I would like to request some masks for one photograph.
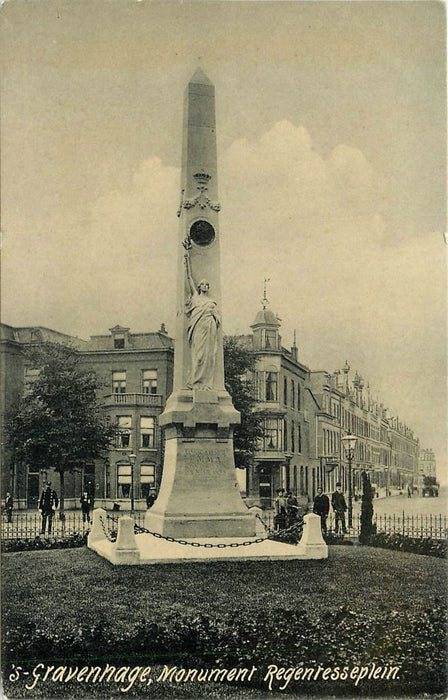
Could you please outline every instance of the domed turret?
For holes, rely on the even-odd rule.
[[[267,308],[269,302],[266,296],[266,284],[269,279],[265,279],[264,284],[264,296],[262,302],[262,309],[257,312],[255,319],[251,327],[253,331],[253,346],[255,350],[269,350],[273,351],[280,350],[281,346],[281,339],[278,332],[280,325],[280,319],[274,312]]]
[[[280,327],[280,323],[275,313],[269,309],[263,308],[257,312],[255,319],[251,327],[254,328],[259,325],[265,325],[272,326],[276,328]]]

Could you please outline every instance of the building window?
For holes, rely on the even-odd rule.
[[[285,418],[283,422],[284,440],[284,450],[287,451],[288,449],[288,438],[287,423]]]
[[[300,411],[301,409],[301,388],[299,383],[297,386],[297,410]]]
[[[117,463],[117,483],[118,487],[117,492],[119,498],[130,498],[131,478],[131,465],[124,463]]]
[[[291,378],[291,404],[293,409],[295,406],[295,393],[294,386],[294,382]]]
[[[265,330],[265,349],[277,349],[276,332],[277,331],[271,330]]]
[[[114,348],[117,349],[121,349],[125,347],[125,337],[124,333],[118,333],[114,334]]]
[[[301,426],[299,422],[298,427],[298,452],[301,453],[302,451],[302,443]]]
[[[126,371],[112,371],[112,389],[113,393],[126,393]]]
[[[148,394],[157,394],[157,370],[143,370],[142,375],[142,389],[143,393]]]
[[[291,423],[291,452],[294,453],[295,451],[295,425],[293,421]]]
[[[266,401],[278,401],[278,373],[269,371],[265,372],[265,383],[266,397]]]
[[[155,445],[155,418],[151,417],[140,417],[141,448],[146,448],[153,449]]]
[[[286,376],[284,379],[283,386],[283,401],[284,405],[287,405],[288,386],[287,380]]]
[[[263,450],[282,450],[282,426],[283,424],[281,419],[274,419],[270,418],[265,420],[264,427]]]
[[[119,416],[117,420],[119,433],[118,436],[118,442],[117,446],[121,448],[126,448],[130,447],[131,443],[131,434],[132,420],[131,416]]]
[[[140,472],[141,494],[142,498],[146,498],[148,495],[150,490],[155,487],[155,465],[151,463],[142,463],[140,468]]]

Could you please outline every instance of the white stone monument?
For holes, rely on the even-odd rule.
[[[254,515],[249,512],[241,497],[235,474],[233,450],[233,429],[239,422],[239,416],[224,385],[223,351],[221,318],[220,245],[214,86],[199,68],[187,86],[185,98],[184,125],[178,239],[171,244],[178,257],[177,317],[175,341],[174,388],[158,421],[165,429],[165,451],[162,482],[157,500],[146,515],[145,526],[150,530],[173,537],[249,537],[255,535],[256,527]]]
[[[318,516],[306,516],[304,541],[298,546],[270,540],[256,508],[248,509],[241,497],[236,477],[233,452],[233,431],[240,418],[224,385],[224,370],[221,316],[219,205],[218,201],[214,87],[199,68],[188,85],[185,98],[184,133],[178,239],[172,243],[178,257],[177,316],[173,391],[159,420],[165,431],[165,453],[162,482],[157,500],[145,516],[146,533],[135,534],[133,518],[119,519],[116,542],[108,533],[108,521],[106,511],[94,510],[92,529],[88,538],[88,546],[113,564],[148,564],[219,560],[273,560],[326,558],[329,550],[323,540]]]

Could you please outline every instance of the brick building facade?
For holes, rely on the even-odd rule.
[[[251,334],[240,336],[240,341],[253,350],[256,356],[255,382],[257,402],[256,411],[262,414],[265,434],[246,473],[245,491],[248,504],[270,507],[279,486],[293,491],[303,503],[312,500],[319,486],[330,494],[339,480],[348,491],[348,469],[342,439],[349,432],[358,437],[353,462],[353,492],[361,492],[361,471],[366,470],[378,491],[388,492],[418,486],[423,454],[423,465],[435,465],[435,460],[426,456],[433,451],[420,451],[419,442],[411,430],[398,419],[389,417],[383,405],[374,398],[356,371],[352,379],[349,364],[334,373],[311,370],[299,361],[296,341],[289,350],[281,345],[280,320],[263,301],[263,307],[256,315]],[[87,464],[78,472],[66,475],[66,508],[79,507],[80,493],[86,488],[94,496],[96,505],[110,508],[117,502],[123,510],[129,508],[132,483],[135,508],[145,509],[148,490],[160,485],[163,462],[163,435],[157,421],[172,390],[174,346],[163,325],[158,332],[132,333],[128,327],[116,326],[104,335],[93,336],[87,341],[41,327],[15,328],[2,323],[0,345],[2,369],[1,396],[1,420],[3,428],[6,413],[23,393],[35,370],[27,364],[24,349],[31,344],[49,341],[68,344],[78,349],[86,367],[97,373],[104,387],[98,397],[110,418],[119,428],[119,437],[104,459]],[[36,508],[43,482],[49,479],[58,488],[59,477],[46,471],[15,464],[13,456],[6,451],[2,439],[2,493],[13,490],[16,509]]]

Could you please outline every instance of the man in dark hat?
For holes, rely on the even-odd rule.
[[[332,495],[332,507],[334,511],[335,515],[335,534],[338,534],[341,528],[343,535],[347,533],[345,518],[345,513],[347,510],[347,506],[344,495],[342,491],[342,487],[341,482],[336,482],[336,491]]]
[[[321,525],[322,533],[325,534],[327,530],[327,519],[330,507],[329,499],[327,495],[323,493],[322,487],[317,488],[317,493],[314,499],[313,510],[314,513],[320,516],[321,520]]]
[[[48,534],[51,535],[53,517],[59,502],[56,491],[51,488],[51,483],[47,482],[46,486],[42,492],[39,503],[39,508],[42,518],[41,534],[45,534],[46,526],[48,521]]]
[[[83,524],[85,523],[90,524],[90,511],[92,507],[92,499],[90,495],[87,490],[84,490],[81,496],[80,501],[83,519]]]

